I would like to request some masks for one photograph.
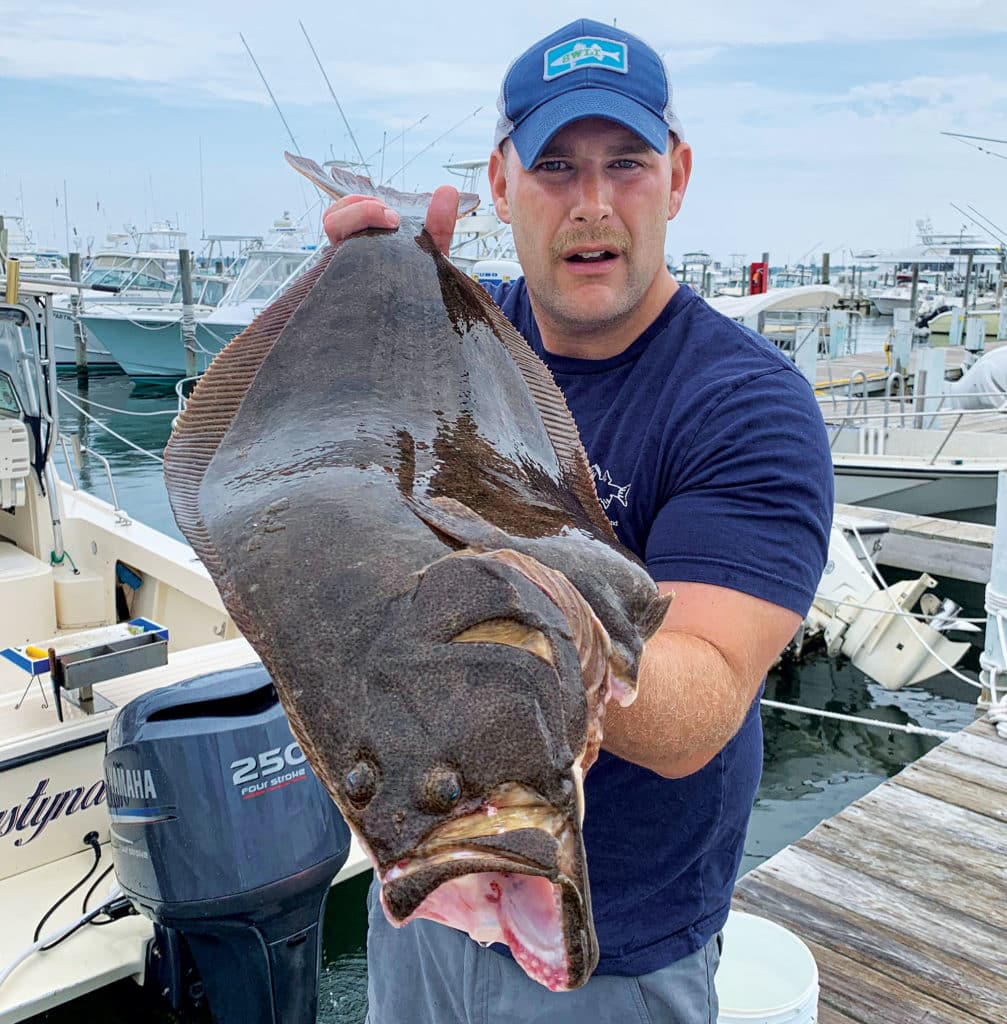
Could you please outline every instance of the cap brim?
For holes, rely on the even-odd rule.
[[[676,130],[647,108],[622,94],[597,87],[587,87],[559,95],[535,109],[509,134],[523,166],[527,169],[536,161],[547,144],[558,131],[579,120],[592,117],[602,118],[616,122],[635,134],[655,151],[662,154],[666,151],[669,131]]]

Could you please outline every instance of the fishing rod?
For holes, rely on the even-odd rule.
[[[425,152],[441,141],[467,121],[476,116],[484,107],[480,106],[475,110],[419,151],[401,165],[394,173],[390,175],[381,183],[382,185],[389,184],[397,174],[401,173],[416,159]]]
[[[964,210],[952,201],[950,205],[965,218],[973,223],[982,232],[989,236],[991,233],[988,227],[981,223],[972,215]],[[1002,244],[1002,240],[995,235],[992,236]]]
[[[954,138],[961,143],[988,155],[1007,160],[1007,154],[1000,153],[986,148],[968,140],[973,138],[1000,144],[1007,144],[1007,140],[989,139],[982,137],[962,135],[958,133],[942,132],[940,133]]]
[[[261,69],[243,35],[240,31],[239,36],[251,60],[257,71],[268,94],[286,130],[292,146],[297,155],[302,155],[292,131]],[[309,205],[305,195],[303,178],[298,175],[298,186],[305,209],[305,214],[309,213]],[[321,191],[317,186],[313,186],[320,196]]]
[[[408,132],[417,127],[430,116],[424,113],[417,121],[405,128],[391,140],[387,140],[367,158],[372,161],[376,156],[380,155],[385,148],[397,142],[405,136]]]
[[[302,22],[299,18],[299,25],[313,55],[332,98],[337,108],[363,167],[369,175],[369,166],[363,155],[356,138],[328,77],[312,42]]]
[[[243,34],[239,31],[239,36],[252,62],[255,67],[270,98],[286,130],[292,146],[297,154],[301,156],[301,152],[290,127],[270,87]]]
[[[975,208],[972,204],[968,204],[968,208],[985,222],[992,227],[995,233],[994,235],[1002,245],[1007,245],[1004,238],[1007,237],[1007,232]]]

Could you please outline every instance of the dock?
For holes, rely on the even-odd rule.
[[[995,528],[991,526],[867,507],[836,503],[834,515],[836,524],[845,528],[856,527],[873,559],[879,564],[921,573],[925,572],[985,585],[990,579]],[[877,530],[882,526],[888,528],[882,533]]]
[[[740,879],[734,896],[735,909],[774,920],[805,940],[817,962],[820,976],[819,1023],[833,1024],[1002,1024],[1007,1016],[1007,743],[988,722],[977,721]]]
[[[889,372],[888,356],[883,350],[840,356],[833,358],[819,358],[816,367],[816,392],[826,392],[836,389],[847,390],[855,377],[854,392],[861,395],[865,384],[859,374],[865,375],[868,394],[883,392]],[[963,346],[941,346],[946,353],[946,375],[948,380],[955,380],[961,377],[964,363],[969,353]],[[908,377],[910,382],[913,376],[918,346],[914,346],[910,353]],[[986,341],[983,352],[990,352],[1006,342]]]

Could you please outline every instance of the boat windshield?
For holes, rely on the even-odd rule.
[[[229,282],[216,277],[203,277],[196,275],[192,279],[193,293],[193,303],[197,305],[216,307],[221,301],[228,289]],[[176,281],[173,292],[168,302],[181,304],[183,300],[181,281]]]
[[[316,255],[313,251],[257,251],[249,254],[246,263],[234,284],[228,292],[226,304],[234,304],[246,301],[267,301],[275,294],[304,266]]]
[[[168,278],[168,274],[161,262],[148,258],[103,254],[96,257],[91,266],[82,278],[82,284],[89,288],[112,289],[123,291],[133,288],[169,292],[173,289],[173,283]]]

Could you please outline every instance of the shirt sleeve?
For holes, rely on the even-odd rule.
[[[753,595],[804,616],[809,609],[826,563],[834,500],[833,469],[826,428],[810,387],[803,377],[785,367],[770,369],[741,383],[715,403],[680,457],[646,541],[645,559],[649,570],[657,581],[684,581],[714,584]]]

